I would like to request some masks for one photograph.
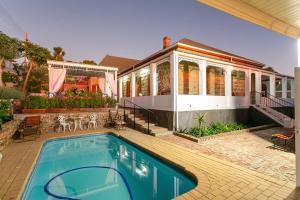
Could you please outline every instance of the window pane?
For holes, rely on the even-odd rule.
[[[136,96],[149,96],[150,94],[150,71],[149,67],[146,67],[136,72],[135,79]]]
[[[287,98],[292,98],[291,95],[291,90],[292,80],[288,79],[287,82]]]
[[[261,92],[263,96],[268,96],[266,95],[270,94],[270,77],[265,75],[262,75],[261,78]]]
[[[159,64],[156,69],[157,75],[156,83],[157,89],[157,95],[169,95],[171,90],[170,83],[170,64],[169,62],[166,62]]]
[[[131,83],[131,77],[127,77],[123,79],[122,84],[122,96],[125,97],[130,97]]]
[[[243,71],[239,71],[233,70],[232,73],[232,96],[245,96],[245,72]]]
[[[195,63],[187,61],[181,61],[178,66],[178,93],[181,94],[194,95],[198,95],[199,93],[199,67],[197,63]]]
[[[208,65],[206,74],[207,82],[207,95],[221,96],[225,96],[225,74],[223,69],[219,67],[209,66]]]
[[[276,91],[282,91],[282,79],[280,78],[276,78],[275,83]]]
[[[287,90],[291,90],[291,80],[287,80]]]

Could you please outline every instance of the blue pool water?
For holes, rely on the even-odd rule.
[[[23,193],[22,200],[32,200],[73,199],[96,200],[100,199],[109,200],[143,200],[154,199],[169,200],[194,188],[195,184],[192,180],[179,171],[167,164],[121,139],[111,134],[99,134],[94,135],[52,140],[45,143],[40,154],[39,158]]]

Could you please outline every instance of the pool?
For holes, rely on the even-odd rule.
[[[24,191],[22,196],[22,200],[66,199],[71,200],[79,199],[90,200],[94,199],[125,200],[138,200],[159,199],[164,200],[171,199],[193,189],[196,185],[194,181],[170,165],[119,138],[109,133],[101,134],[50,140],[44,144],[36,164]]]

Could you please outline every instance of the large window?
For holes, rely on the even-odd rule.
[[[125,76],[122,81],[122,96],[125,97],[130,97],[131,95],[130,96],[131,84],[131,77]]]
[[[270,95],[270,77],[265,75],[262,75],[261,78],[261,92],[263,96],[268,96],[269,93]]]
[[[240,71],[234,70],[233,69],[231,78],[232,80],[232,96],[245,96],[245,73],[244,71]]]
[[[279,98],[283,97],[282,96],[282,79],[280,78],[276,78],[275,81],[275,96]]]
[[[198,95],[199,93],[199,67],[197,63],[186,61],[180,61],[178,67],[178,92],[179,94],[192,95]]]
[[[289,79],[287,81],[287,98],[292,98],[291,92],[292,88],[292,81],[293,80]]]
[[[208,66],[206,70],[207,88],[207,95],[220,96],[225,96],[225,73],[223,69],[219,67],[212,66]]]
[[[157,77],[156,79],[157,95],[169,95],[170,93],[171,88],[170,85],[170,64],[167,60],[166,62],[162,63],[158,65],[157,65],[156,69],[156,73]]]
[[[138,96],[149,96],[150,94],[150,70],[148,66],[137,71],[135,75],[135,87],[136,91],[135,95]]]

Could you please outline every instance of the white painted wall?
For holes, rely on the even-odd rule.
[[[135,73],[131,72],[131,98],[128,99],[145,108],[152,109],[170,111],[175,111],[206,110],[248,108],[250,104],[251,77],[251,73],[255,73],[256,85],[256,91],[261,93],[261,76],[266,75],[270,77],[270,94],[275,95],[275,74],[256,69],[252,69],[242,66],[235,65],[220,61],[218,61],[176,51],[174,51],[166,55],[162,56],[151,62],[146,63],[138,69],[151,65],[150,66],[150,96],[135,96]],[[200,72],[200,95],[178,95],[178,64],[181,60],[185,60],[195,62],[199,65]],[[226,71],[225,76],[225,96],[206,96],[206,69],[208,65],[214,65],[219,67],[223,67]],[[171,94],[169,95],[156,96],[156,68],[157,64],[167,60],[170,60],[171,70]],[[246,76],[245,89],[245,96],[238,96],[240,97],[231,96],[232,92],[231,85],[231,74],[232,70],[239,70],[244,71]],[[123,98],[120,98],[121,103]]]
[[[295,85],[294,83],[296,89],[295,92],[296,92],[295,97],[295,140],[296,158],[296,186],[299,187],[300,187],[300,39],[298,39],[298,67],[295,68]]]

